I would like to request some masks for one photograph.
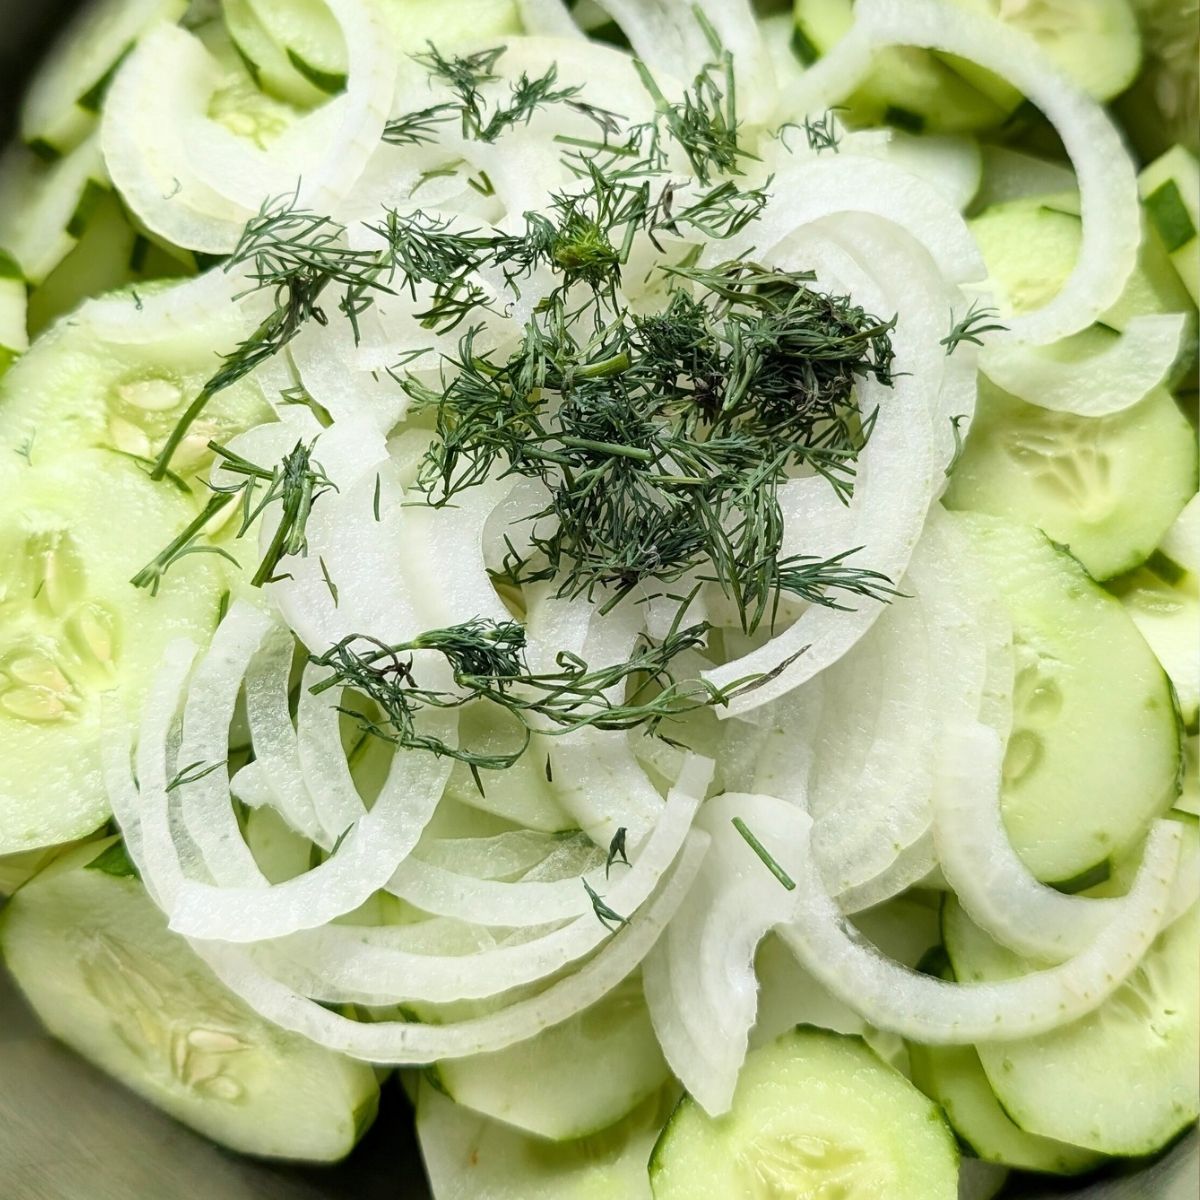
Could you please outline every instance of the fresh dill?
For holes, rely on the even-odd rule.
[[[332,687],[347,688],[373,701],[380,715],[375,720],[350,709],[344,710],[369,732],[400,747],[427,750],[481,769],[506,769],[522,756],[534,732],[556,737],[583,728],[623,731],[643,726],[653,733],[663,721],[702,707],[724,703],[753,680],[721,690],[702,680],[679,681],[670,668],[677,655],[702,646],[708,626],[675,629],[657,643],[643,637],[626,661],[596,668],[566,650],[557,654],[554,671],[532,673],[525,664],[525,629],[515,622],[478,619],[425,633],[393,646],[366,635],[351,635],[309,661],[331,672],[310,689],[316,694]],[[455,709],[482,701],[508,713],[513,720],[515,746],[511,751],[483,750],[449,743],[424,728],[419,715],[429,709]],[[451,673],[455,690],[422,686],[415,655],[423,650],[442,656]]]
[[[953,354],[964,341],[983,346],[983,334],[1007,330],[1007,326],[995,320],[999,315],[999,311],[988,307],[978,307],[978,301],[973,301],[966,314],[958,321],[954,323],[948,336],[942,339],[939,344],[947,347],[946,352],[947,356]]]
[[[965,441],[960,427],[962,422],[968,419],[968,414],[957,414],[949,417],[954,441],[954,449],[951,457],[943,473],[948,477],[953,473],[961,458],[965,448]]]
[[[741,817],[734,817],[731,823],[744,840],[785,889],[792,892],[797,887],[796,883],[771,854],[766,849]]]
[[[337,488],[312,456],[315,440],[307,444],[300,440],[273,469],[262,467],[221,445],[210,441],[209,448],[221,461],[222,470],[235,478],[235,482],[211,484],[213,495],[204,508],[169,545],[134,576],[130,582],[157,595],[163,577],[170,568],[186,556],[199,553],[214,553],[240,566],[229,550],[199,541],[210,522],[235,500],[240,501],[243,516],[236,537],[244,537],[268,506],[278,503],[281,517],[250,584],[256,588],[285,577],[276,573],[283,558],[307,553],[306,525],[313,507],[322,495]]]
[[[324,581],[332,599],[334,607],[337,608],[339,604],[339,589],[332,579],[327,566],[323,557],[318,557],[319,565],[322,575]]]
[[[803,127],[810,150],[818,154],[826,150],[831,150],[836,154],[840,146],[840,137],[834,121],[835,110],[827,110],[820,118],[806,117]]]
[[[207,764],[202,761],[196,761],[180,769],[168,783],[165,790],[169,793],[182,787],[190,785],[227,766],[225,761]]]
[[[618,861],[626,866],[631,865],[627,855],[626,843],[627,837],[627,828],[622,826],[618,828],[611,839],[607,854],[605,868],[605,877],[608,878],[612,868]]]
[[[612,909],[587,881],[581,878],[585,889],[592,904],[595,915],[610,933],[614,933],[624,926],[628,924],[628,919]]]
[[[15,450],[16,454],[25,461],[27,465],[32,466],[33,462],[32,455],[36,432],[26,436]]]

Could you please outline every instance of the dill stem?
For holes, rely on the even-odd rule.
[[[589,450],[600,453],[629,458],[639,462],[650,463],[654,461],[654,452],[643,448],[568,436],[562,436],[557,439],[564,446],[574,449]]]
[[[588,379],[604,378],[627,370],[631,365],[631,360],[628,352],[622,352],[606,359],[591,363],[574,370],[575,378]]]
[[[234,498],[233,493],[220,493],[211,497],[202,511],[169,544],[154,561],[142,569],[131,581],[136,586],[140,587],[150,583],[153,577],[162,573],[158,563],[170,565],[176,555],[200,533],[204,526],[226,507]]]
[[[767,850],[740,817],[734,817],[731,822],[734,827],[777,880],[789,891],[795,890],[796,884]]]
[[[150,473],[150,479],[157,481],[163,479],[167,474],[172,457],[195,420],[203,410],[214,393],[206,386],[192,402],[171,431]]]

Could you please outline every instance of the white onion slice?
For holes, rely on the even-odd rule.
[[[1123,910],[1082,953],[1046,970],[995,983],[953,983],[918,974],[888,960],[863,943],[848,928],[840,911],[824,891],[814,864],[809,860],[797,882],[802,911],[794,922],[777,930],[808,971],[873,1025],[931,1045],[1021,1039],[1064,1025],[1092,1011],[1117,989],[1138,964],[1164,924],[1179,856],[1181,830],[1163,827],[1162,834],[1152,840]]]
[[[539,994],[483,1017],[439,1025],[389,1021],[367,1024],[351,1020],[299,994],[257,968],[238,948],[200,942],[193,945],[221,980],[264,1017],[325,1046],[364,1060],[380,1063],[421,1064],[495,1050],[524,1041],[590,1007],[625,979],[643,960],[686,895],[707,850],[708,838],[698,831],[693,833],[655,896],[587,964]]]
[[[852,91],[870,70],[872,50],[888,45],[913,46],[959,55],[993,71],[1017,87],[1055,125],[1076,171],[1081,200],[1083,236],[1078,262],[1059,293],[1041,308],[1011,320],[1009,332],[995,339],[1046,345],[1086,328],[1117,301],[1135,265],[1140,237],[1140,212],[1134,166],[1117,130],[1103,108],[1072,83],[1026,35],[995,21],[934,0],[859,0],[851,32],[803,76],[784,99],[784,112],[821,113]]]
[[[1150,390],[1164,382],[1176,361],[1189,319],[1183,314],[1135,316],[1109,346],[1085,357],[1064,361],[1039,348],[1003,343],[986,346],[981,354],[981,368],[1001,389],[1042,408],[1089,417],[1102,417],[1121,411],[1140,401]]]
[[[547,35],[566,38],[584,38],[583,32],[573,19],[564,0],[517,0],[518,8],[524,28],[530,35]]]
[[[758,987],[753,960],[758,944],[772,927],[793,917],[793,894],[776,878],[731,822],[740,817],[786,873],[797,871],[805,853],[810,818],[802,808],[768,796],[727,793],[706,803],[696,824],[713,838],[709,853],[687,899],[643,964],[643,984],[655,1031],[672,1071],[711,1117],[729,1111],[757,1009]]]
[[[1054,961],[1085,951],[1131,901],[1131,897],[1097,898],[1065,894],[1038,881],[1019,858],[1003,826],[1000,804],[1002,745],[993,730],[977,725],[953,728],[945,753],[941,785],[935,795],[935,836],[942,873],[972,920],[997,940],[1023,956]],[[1152,829],[1145,853],[1148,858],[1157,855],[1156,842],[1175,835],[1163,821]],[[1181,868],[1181,880],[1194,872]]]

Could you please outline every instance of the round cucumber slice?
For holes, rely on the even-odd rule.
[[[161,337],[132,344],[107,342],[89,323],[86,305],[42,336],[0,382],[0,481],[23,446],[32,445],[34,463],[41,464],[76,449],[103,447],[142,461],[155,458],[183,412],[219,364],[216,348],[231,339],[222,315],[214,327],[163,329]],[[207,468],[211,461],[210,440],[223,441],[246,428],[270,419],[270,411],[257,384],[248,378],[215,395],[172,460],[172,471],[187,476]],[[141,301],[135,287],[127,297],[132,320]]]
[[[427,1173],[437,1200],[652,1200],[646,1165],[659,1131],[676,1101],[671,1090],[647,1099],[618,1124],[600,1133],[570,1142],[551,1142],[528,1136],[455,1104],[423,1078],[416,1101],[417,1132]]]
[[[226,990],[180,937],[167,931],[166,920],[108,842],[86,846],[53,864],[9,901],[0,924],[0,945],[13,976],[50,1033],[180,1121],[224,1146],[259,1156],[331,1161],[344,1157],[373,1120],[379,1097],[373,1068],[324,1050],[265,1021]]]
[[[441,1062],[432,1067],[430,1077],[443,1092],[465,1107],[534,1135],[553,1141],[568,1141],[584,1137],[614,1125],[664,1085],[669,1076],[642,994],[640,975],[629,977],[600,1002],[568,1021],[547,1030],[535,1038],[497,1052]]]
[[[944,502],[952,509],[979,511],[1040,527],[1054,542],[1066,546],[1094,578],[1104,580],[1129,570],[1148,558],[1196,488],[1197,449],[1192,428],[1169,392],[1160,387],[1126,410],[1108,417],[1091,418],[1050,411],[1015,398],[980,376],[977,410],[962,456],[955,467]],[[1156,480],[1153,489],[1143,486],[1148,477]]]
[[[929,1047],[910,1043],[908,1048],[912,1080],[923,1092],[940,1105],[955,1133],[980,1159],[1034,1172],[1062,1175],[1075,1175],[1091,1169],[1102,1161],[1102,1155],[1026,1132],[1014,1123],[997,1100],[974,1047]]]
[[[1070,881],[1109,859],[1129,853],[1140,841],[1150,820],[1169,809],[1178,791],[1179,725],[1169,681],[1149,647],[1115,598],[1096,585],[1077,562],[1035,530],[977,514],[959,516],[981,556],[982,564],[1013,622],[1015,670],[1013,726],[1003,765],[1002,813],[1009,835],[1025,863],[1042,881]]]
[[[1195,950],[1200,934],[1200,906],[1194,906],[1160,936],[1129,980],[1094,1013],[1061,1029],[1031,1039],[979,1046],[979,1058],[1000,1104],[1018,1126],[1028,1132],[1106,1154],[1135,1156],[1153,1153],[1194,1121],[1200,1111],[1200,973],[1196,971]],[[997,944],[970,921],[954,901],[947,900],[943,922],[944,939],[957,977],[963,981],[1000,980],[1038,969]]]
[[[731,1113],[714,1121],[689,1097],[684,1097],[656,1143],[649,1169],[654,1200],[757,1200],[765,1196],[886,1196],[890,1200],[952,1200],[957,1197],[958,1155],[953,1139],[936,1106],[899,1073],[879,1060],[860,1038],[802,1027],[749,1054],[740,1076]]]
[[[193,513],[191,500],[172,487],[152,484],[139,466],[119,456],[95,449],[62,456],[45,466],[38,466],[34,443],[34,466],[20,466],[19,485],[4,486],[0,514],[0,745],[0,856],[81,837],[105,821],[109,810],[101,777],[99,747],[102,698],[114,694],[131,713],[140,702],[165,645],[177,636],[206,640],[215,625],[225,576],[214,556],[193,556],[178,564],[156,597],[132,587],[129,577],[164,546]]]

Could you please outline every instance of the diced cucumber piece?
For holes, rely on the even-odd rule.
[[[1200,738],[1195,733],[1184,739],[1184,758],[1182,789],[1181,793],[1173,810],[1194,817],[1200,817]]]
[[[1131,407],[1107,417],[1086,417],[1052,411],[1021,401],[980,376],[977,409],[963,452],[953,472],[945,500],[949,508],[984,512],[1040,527],[1054,541],[1069,548],[1095,579],[1106,579],[1129,570],[1148,558],[1196,487],[1197,447],[1192,428],[1169,392],[1158,387]],[[1156,482],[1152,489],[1143,485],[1150,477]]]
[[[172,326],[155,339],[133,344],[117,344],[105,339],[89,321],[86,305],[71,318],[46,332],[0,381],[0,482],[11,468],[22,447],[32,443],[34,462],[41,463],[79,448],[102,447],[143,460],[156,457],[187,405],[199,393],[218,361],[212,328]],[[211,463],[208,440],[224,441],[243,429],[271,418],[259,386],[248,378],[214,396],[172,460],[173,472],[190,475]],[[141,300],[135,289],[127,297],[132,319]]]
[[[1200,176],[1200,166],[1195,155],[1182,146],[1175,146],[1144,169],[1139,178],[1139,189],[1149,223],[1194,302],[1200,300]]]
[[[1164,556],[1184,571],[1200,577],[1200,494],[1191,498],[1163,539],[1160,549]]]
[[[890,124],[911,132],[964,133],[993,128],[1003,120],[1004,111],[967,82],[955,70],[926,50],[910,47],[889,47],[877,53],[870,76],[845,100],[847,120],[856,125]],[[836,45],[851,27],[853,20],[852,0],[795,0],[793,47],[803,62],[812,63]]]
[[[957,1197],[958,1152],[938,1109],[899,1073],[883,1063],[860,1038],[803,1027],[749,1053],[740,1075],[731,1113],[714,1121],[689,1096],[683,1099],[661,1134],[649,1165],[654,1200],[752,1200],[764,1196],[813,1196],[833,1194],[887,1197],[891,1200],[950,1200]]]
[[[1014,1123],[997,1100],[974,1047],[933,1047],[910,1044],[909,1051],[913,1082],[941,1107],[957,1136],[981,1159],[1028,1171],[1061,1175],[1075,1175],[1091,1169],[1104,1160],[1100,1154],[1028,1133]]]
[[[1149,647],[1116,599],[1091,580],[1076,560],[1033,529],[976,513],[958,516],[1013,623],[1015,670],[1013,726],[1003,764],[1002,810],[1007,832],[1024,861],[1042,881],[1068,881],[1137,846],[1150,820],[1169,809],[1178,790],[1179,726],[1170,684]]]
[[[670,1074],[658,1044],[641,989],[640,975],[633,975],[589,1009],[527,1041],[496,1052],[440,1062],[431,1069],[431,1078],[443,1092],[460,1104],[493,1119],[552,1141],[574,1141],[613,1126],[664,1085]]]
[[[987,15],[1029,35],[1053,62],[1078,85],[1098,100],[1107,100],[1124,91],[1136,78],[1142,59],[1142,45],[1137,20],[1127,0],[985,0],[951,0],[959,7]],[[954,57],[953,66],[965,79],[995,102],[1006,113],[1014,111],[1022,101],[1021,93],[1005,80],[971,62]]]
[[[0,916],[0,943],[8,968],[49,1032],[164,1111],[222,1145],[259,1156],[331,1161],[345,1157],[375,1117],[379,1089],[372,1067],[327,1051],[262,1019],[219,983],[182,938],[167,931],[166,921],[134,875],[121,874],[112,862],[96,861],[113,843],[87,845],[58,861],[17,893]]]
[[[453,1103],[424,1078],[418,1089],[416,1123],[423,1158],[436,1200],[652,1200],[646,1165],[659,1132],[676,1100],[672,1091],[650,1097],[620,1123],[596,1135],[571,1142],[550,1142],[523,1134]],[[586,1087],[589,1081],[580,1078],[577,1086]]]
[[[15,260],[28,283],[40,284],[67,256],[88,227],[102,198],[110,191],[97,139],[91,138],[58,162],[46,163],[18,144],[11,145],[0,160],[0,246]]]
[[[1135,1156],[1153,1153],[1195,1120],[1200,1109],[1200,975],[1196,968],[1196,947],[1200,934],[1200,907],[1195,905],[1160,936],[1127,982],[1091,1015],[1052,1032],[1021,1041],[979,1045],[979,1058],[998,1100],[1014,1122],[1024,1131],[1106,1154]],[[945,942],[957,977],[964,981],[989,981],[1010,978],[1039,968],[1001,947],[969,920],[955,901],[948,898],[943,916]]]
[[[192,517],[194,502],[172,486],[151,483],[143,469],[129,459],[99,449],[59,455],[40,466],[36,440],[31,447],[32,467],[10,454],[21,472],[0,488],[0,746],[0,856],[82,837],[101,825],[109,811],[99,765],[101,700],[114,694],[131,714],[139,704],[166,644],[181,635],[204,641],[215,626],[225,574],[213,555],[190,556],[176,566],[156,597],[134,588],[128,579]]]
[[[14,360],[28,349],[27,315],[28,293],[24,277],[19,264],[6,253],[0,250],[0,377]]]
[[[161,20],[177,21],[187,8],[187,0],[89,0],[61,33],[26,92],[20,120],[20,136],[44,157],[65,154],[79,145],[93,128],[106,89],[121,61],[147,27]]]
[[[1185,728],[1195,729],[1200,715],[1200,652],[1197,647],[1197,634],[1200,629],[1200,580],[1190,573],[1168,579],[1150,569],[1142,569],[1119,581],[1117,592],[1126,610],[1158,658],[1174,686]]]

